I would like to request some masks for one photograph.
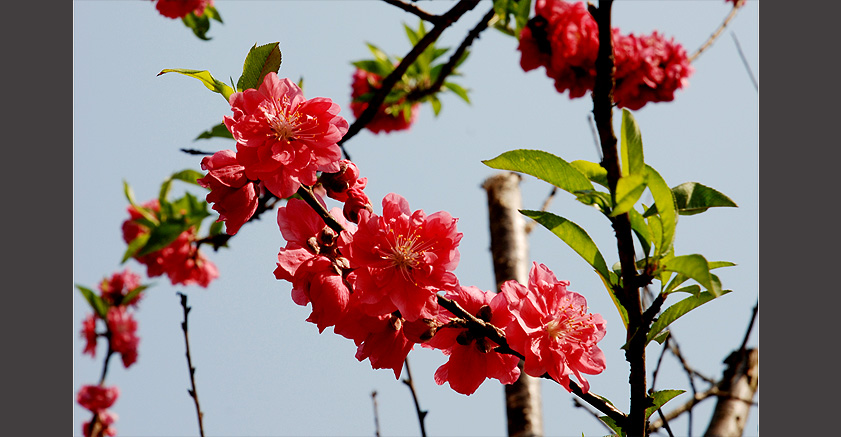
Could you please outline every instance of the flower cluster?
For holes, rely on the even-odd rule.
[[[107,409],[112,406],[119,396],[119,391],[117,386],[105,387],[101,385],[84,385],[77,394],[77,402],[83,407],[91,411],[94,415],[92,420],[83,423],[82,429],[82,433],[85,437],[89,437],[93,435],[102,436],[116,436],[116,429],[112,426],[118,418],[116,414]]]
[[[365,127],[376,134],[382,132],[388,133],[393,131],[408,130],[416,120],[420,109],[420,103],[414,103],[408,107],[405,98],[381,106],[373,118]],[[368,103],[363,96],[367,96],[380,87],[382,79],[379,75],[357,68],[353,75],[351,100],[350,107],[355,117],[359,117],[368,107]],[[404,113],[404,108],[409,108],[408,113]]]
[[[126,369],[137,361],[139,339],[137,335],[137,325],[130,308],[136,308],[144,290],[148,287],[140,283],[140,277],[127,269],[103,279],[99,285],[99,295],[81,286],[77,287],[82,291],[95,311],[83,320],[81,334],[85,341],[84,353],[96,357],[97,339],[102,336],[108,340],[108,350],[105,362],[107,367],[108,359],[114,353],[119,354]],[[93,418],[83,424],[82,432],[84,436],[116,436],[116,430],[112,425],[117,421],[117,415],[109,410],[119,396],[119,387],[105,387],[102,380],[99,385],[83,385],[79,391],[76,399],[78,404],[93,413]],[[101,319],[105,327],[105,331],[100,333],[96,332],[97,324]]]
[[[522,30],[518,49],[521,53],[521,66],[526,72],[544,66],[547,76],[554,79],[557,92],[569,91],[569,98],[580,98],[593,89],[596,74],[595,65],[599,44],[598,26],[583,2],[569,3],[559,0],[537,0],[535,7],[536,16]],[[615,80],[614,99],[617,106],[635,110],[650,102],[672,101],[676,90],[687,86],[689,77],[693,71],[685,49],[673,39],[667,39],[656,31],[647,36],[623,35],[614,27],[612,34],[615,63]]]
[[[141,255],[135,255],[134,259],[146,266],[148,277],[154,277],[166,274],[173,285],[179,284],[186,285],[197,284],[203,287],[207,287],[211,281],[219,276],[217,268],[198,248],[194,243],[197,238],[197,230],[192,227],[179,234],[176,239],[163,248]],[[148,235],[151,231],[148,226],[143,223],[144,215],[139,209],[132,205],[128,207],[130,218],[122,223],[123,240],[129,244],[142,235]],[[141,205],[146,210],[159,213],[160,209],[158,200],[153,200]]]
[[[108,278],[103,279],[99,286],[101,294],[90,298],[100,300],[104,308],[103,313],[95,312],[83,320],[81,335],[86,341],[84,353],[95,357],[98,337],[103,336],[107,338],[109,343],[109,353],[120,353],[123,365],[127,368],[136,362],[139,339],[136,334],[137,324],[128,306],[136,307],[142,295],[142,290],[147,287],[140,285],[140,277],[127,269]],[[104,334],[96,333],[97,320],[103,320],[106,330]]]
[[[151,0],[156,2],[156,8],[160,14],[168,18],[177,19],[184,17],[192,12],[199,16],[203,15],[206,8],[214,4],[214,0]]]
[[[394,192],[383,197],[378,215],[364,191],[368,183],[355,163],[341,158],[338,142],[349,127],[336,104],[325,98],[305,99],[300,89],[291,81],[269,73],[258,88],[235,93],[229,99],[233,114],[223,119],[237,143],[237,150],[224,150],[202,160],[202,168],[209,172],[197,182],[212,191],[206,196],[226,224],[227,234],[234,235],[253,215],[263,190],[288,201],[277,212],[277,224],[286,244],[279,249],[274,277],[292,284],[291,298],[298,305],[311,307],[307,319],[322,333],[332,326],[333,332],[355,342],[357,361],[368,360],[373,369],[391,369],[399,379],[406,357],[416,345],[441,350],[449,359],[435,374],[435,381],[466,395],[474,393],[485,379],[492,378],[509,385],[520,377],[520,357],[526,357],[525,373],[536,376],[548,374],[568,388],[570,375],[574,375],[589,389],[581,373],[596,374],[604,368],[604,359],[596,344],[604,334],[604,322],[600,316],[587,314],[584,297],[566,290],[567,282],[557,281],[545,266],[535,264],[528,287],[509,282],[499,294],[461,285],[455,273],[460,257],[458,247],[463,235],[457,229],[458,220],[444,210],[430,214],[411,209],[407,200]],[[501,338],[468,323],[464,313],[442,307],[442,299],[490,325]],[[371,87],[380,79],[357,71],[357,77]],[[327,199],[343,203],[343,207],[328,208]],[[355,85],[355,95],[369,92]],[[379,126],[395,126],[395,119]]]

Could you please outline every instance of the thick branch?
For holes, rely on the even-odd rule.
[[[631,405],[626,431],[633,436],[641,436],[646,434],[646,420],[645,411],[651,399],[647,396],[645,358],[645,340],[648,328],[643,322],[633,243],[629,216],[626,212],[611,219],[617,240],[617,247],[622,273],[622,287],[618,294],[618,298],[627,311],[629,319],[628,334],[629,347],[626,351],[626,359],[630,365],[630,373],[629,377]],[[599,47],[596,63],[596,78],[593,91],[593,113],[599,135],[603,158],[601,164],[606,169],[609,188],[615,203],[616,186],[621,174],[617,142],[613,127],[612,113],[613,105],[614,71],[615,70],[612,43],[611,16],[612,0],[600,1],[598,8],[591,7],[591,13],[597,22],[599,33]]]
[[[341,147],[347,141],[361,131],[374,117],[390,91],[399,81],[412,63],[414,63],[427,47],[433,43],[443,32],[448,27],[455,23],[459,18],[478,4],[480,0],[461,0],[447,12],[440,16],[441,20],[417,43],[388,76],[384,78],[379,88],[374,93],[366,108],[350,126],[346,134],[337,144]]]
[[[519,212],[522,206],[521,194],[519,189],[520,175],[510,172],[502,172],[488,178],[482,185],[487,194],[491,250],[497,289],[506,281],[513,280],[523,283],[528,281],[528,244],[523,216]],[[521,372],[517,381],[505,386],[506,407],[508,436],[512,437],[543,436],[542,408],[539,380],[528,375],[522,371],[523,360],[519,364]]]

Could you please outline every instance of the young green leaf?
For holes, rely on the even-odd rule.
[[[152,229],[149,235],[147,243],[137,252],[136,256],[143,256],[156,251],[161,250],[177,239],[180,234],[188,228],[183,223],[170,223],[162,223],[158,226]]]
[[[99,317],[106,320],[108,309],[108,304],[104,301],[92,290],[77,284],[76,285],[77,289],[79,289],[82,294]]]
[[[142,292],[150,287],[150,285],[140,285],[132,290],[127,294],[123,297],[122,302],[131,302]]]
[[[736,203],[732,201],[729,197],[714,189],[696,182],[686,182],[671,189],[673,192],[679,214],[684,215],[693,215],[703,212],[712,207],[737,207]]]
[[[644,254],[647,257],[650,251],[652,237],[649,228],[641,214],[634,209],[628,210],[631,227],[634,232],[637,236]]]
[[[611,418],[607,416],[599,416],[599,419],[606,424],[609,428],[615,432],[617,437],[626,437],[627,435],[623,428]]]
[[[267,74],[271,72],[278,73],[281,63],[282,57],[278,41],[260,46],[254,45],[249,51],[244,62],[242,74],[237,83],[237,90],[242,91],[246,89],[257,89],[260,85]]]
[[[515,171],[531,175],[573,194],[577,191],[594,190],[593,186],[586,176],[561,158],[544,151],[519,149],[506,152],[493,159],[482,161],[485,165],[495,169]]]
[[[468,95],[468,91],[459,85],[455,83],[451,82],[446,82],[442,85],[446,88],[453,92],[469,104],[471,103]]]
[[[654,200],[662,231],[660,243],[657,247],[656,254],[658,257],[670,251],[673,244],[677,222],[677,216],[674,197],[671,191],[662,176],[651,167],[646,165],[646,182]]]
[[[198,185],[197,180],[204,177],[204,174],[192,169],[187,169],[174,173],[169,177],[173,180],[178,180],[193,184]]]
[[[548,212],[541,211],[521,210],[522,214],[536,221],[560,238],[594,268],[605,280],[611,277],[605,261],[602,255],[593,241],[589,236],[586,231],[576,224],[564,218]]]
[[[651,397],[653,401],[653,405],[646,409],[646,420],[655,412],[659,409],[669,401],[679,395],[685,392],[685,390],[673,390],[664,390],[658,391],[652,394]]]
[[[621,159],[621,166],[622,176],[637,174],[644,174],[645,168],[643,153],[643,146],[640,131],[631,112],[623,107],[622,114],[621,135],[620,139]]]
[[[202,40],[208,41],[212,38],[205,36],[210,27],[210,20],[208,16],[204,14],[200,16],[197,15],[193,12],[191,12],[183,17],[182,18],[182,23],[187,27],[191,29],[195,36]]]
[[[206,70],[178,69],[163,69],[157,76],[164,75],[162,74],[173,72],[181,74],[198,79],[210,90],[219,93],[228,101],[230,97],[234,92],[232,88],[226,84],[212,77],[212,75]]]
[[[221,23],[223,23],[221,16],[216,8],[212,5],[207,5],[209,6],[206,6],[204,11],[204,15],[211,19],[215,20]]]
[[[136,204],[133,191],[128,183],[124,179],[123,183],[124,189],[124,194],[129,202],[141,215],[145,219],[150,223],[157,225],[159,221],[152,212],[142,206]]]
[[[665,262],[662,266],[664,270],[681,274],[696,281],[717,297],[721,294],[720,284],[713,280],[707,260],[702,255],[696,254],[677,256]]]
[[[614,217],[626,213],[632,209],[635,204],[640,198],[645,190],[646,186],[646,179],[644,175],[640,174],[630,174],[620,178],[617,183],[616,190],[616,204],[609,216]]]
[[[216,137],[223,138],[233,139],[233,136],[224,124],[225,123],[219,123],[208,130],[203,132],[197,137],[193,140],[208,139]]]
[[[671,306],[661,313],[657,319],[653,324],[647,336],[646,345],[656,337],[673,322],[690,311],[716,298],[716,296],[708,292],[702,292],[698,297],[691,296],[684,299]],[[722,290],[721,296],[731,292],[730,290]]]
[[[591,181],[596,183],[608,189],[607,173],[606,169],[599,164],[582,160],[577,160],[569,163],[587,177]]]

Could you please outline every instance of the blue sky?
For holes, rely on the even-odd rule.
[[[149,1],[74,1],[74,163],[74,282],[90,287],[117,270],[125,248],[119,228],[126,215],[121,181],[128,181],[140,201],[155,197],[162,179],[183,168],[199,169],[200,158],[179,152],[184,146],[213,151],[235,147],[226,140],[192,141],[231,112],[227,103],[193,79],[173,74],[156,77],[163,68],[207,69],[219,79],[238,78],[249,47],[279,40],[283,58],[279,76],[303,80],[306,97],[327,96],[342,105],[344,117],[354,120],[348,108],[353,61],[369,57],[366,41],[400,57],[410,49],[401,22],[417,26],[416,18],[379,1],[216,1],[225,24],[213,23],[208,42],[198,40],[181,23],[160,16]],[[128,369],[112,361],[106,383],[119,385],[122,394],[112,409],[121,416],[116,426],[121,436],[198,435],[195,413],[190,397],[177,290],[189,295],[191,345],[206,435],[374,435],[371,391],[377,391],[380,429],[384,435],[418,435],[418,427],[408,390],[387,370],[373,371],[367,361],[357,362],[353,343],[304,321],[310,311],[291,302],[290,284],[274,279],[277,249],[284,245],[273,212],[259,220],[244,226],[226,249],[208,254],[222,274],[209,288],[171,286],[165,278],[154,278],[136,315],[141,339],[138,362]],[[446,210],[459,219],[461,261],[456,272],[461,283],[490,290],[493,286],[485,196],[480,184],[495,172],[479,162],[515,148],[543,149],[566,159],[599,161],[587,117],[592,105],[589,98],[571,100],[557,93],[542,69],[523,73],[514,39],[489,29],[477,40],[457,82],[471,90],[471,106],[451,94],[442,96],[443,110],[437,119],[427,105],[410,131],[377,136],[364,131],[347,143],[348,151],[370,183],[366,191],[379,211],[381,198],[392,191],[405,197],[413,209]],[[641,129],[647,163],[657,169],[671,187],[692,180],[721,190],[740,205],[679,219],[676,247],[678,254],[701,253],[711,260],[730,260],[738,266],[718,271],[724,287],[734,291],[675,322],[673,333],[691,364],[703,374],[719,377],[727,354],[739,346],[758,295],[759,100],[730,34],[736,34],[754,75],[759,76],[758,1],[749,1],[716,43],[696,60],[689,87],[676,93],[675,102],[651,104],[634,114]],[[433,382],[432,374],[446,360],[438,351],[418,350],[409,355],[429,435],[506,435],[503,387],[491,379],[469,398]],[[605,316],[609,333],[601,343],[609,366],[603,374],[589,378],[593,390],[627,411],[627,365],[619,348],[625,340],[620,318],[595,273],[574,253],[545,229],[536,228],[529,239],[531,259],[545,264],[586,298],[591,310]],[[614,4],[614,24],[624,32],[649,33],[655,29],[681,42],[692,53],[724,19],[731,4],[712,0],[669,2],[627,0]],[[546,435],[602,435],[607,431],[587,413],[573,407],[571,394],[547,381],[542,388]],[[617,261],[612,231],[603,216],[560,194],[548,209],[585,227],[610,263]],[[81,295],[73,289],[74,390],[98,380],[104,348],[95,359],[82,355],[81,321],[90,311]],[[491,5],[486,0],[442,36],[439,45],[454,47]],[[524,208],[539,209],[551,187],[527,176],[522,184]],[[667,357],[656,388],[689,388],[676,361]],[[696,408],[694,434],[704,431],[714,402],[710,399]],[[74,403],[74,436],[90,414]],[[445,11],[452,2],[420,2],[431,12]],[[746,436],[758,433],[756,409],[746,427]],[[660,345],[648,348],[649,369],[653,369]],[[172,194],[202,191],[176,184]],[[678,434],[686,431],[686,419],[671,424]],[[145,275],[145,269],[132,260],[125,265]],[[754,329],[749,345],[758,345],[758,329]]]

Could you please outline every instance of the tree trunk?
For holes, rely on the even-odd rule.
[[[737,437],[742,435],[758,385],[758,349],[741,349],[733,352],[724,362],[728,365],[718,388],[721,394],[718,395],[718,400],[705,436],[726,437]]]
[[[483,188],[487,191],[491,240],[491,248],[497,291],[502,283],[508,280],[515,280],[526,285],[528,279],[529,261],[524,217],[519,213],[522,203],[519,187],[520,176],[515,173],[506,172],[497,174],[484,181]],[[509,437],[534,437],[543,435],[543,427],[540,388],[540,381],[521,372],[520,378],[513,384],[505,386],[508,433]],[[520,367],[522,371],[522,361]]]

